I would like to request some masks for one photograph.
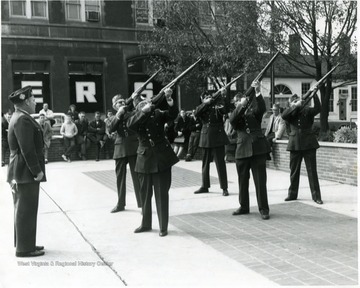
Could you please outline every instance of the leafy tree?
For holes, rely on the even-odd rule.
[[[202,56],[203,59],[199,71],[186,79],[195,83],[204,83],[204,79],[209,76],[216,77],[224,77],[229,81],[231,77],[235,77],[245,70],[250,71],[260,70],[258,48],[262,43],[262,35],[257,22],[258,14],[258,9],[256,1],[165,1],[160,0],[154,2],[154,12],[161,21],[150,31],[142,36],[141,41],[142,48],[150,55],[159,55],[151,57],[154,63],[152,70],[165,65],[168,69],[163,72],[162,79],[166,82],[174,77],[174,72],[178,73]]]
[[[288,64],[296,68],[304,74],[319,80],[339,61],[340,65],[333,74],[320,89],[322,108],[320,115],[320,138],[328,133],[329,100],[333,89],[356,82],[357,65],[356,54],[350,54],[351,44],[356,51],[356,37],[352,44],[350,42],[356,30],[357,14],[357,5],[356,1],[265,1],[259,4],[263,15],[265,15],[261,24],[265,27],[271,27],[271,29],[265,29],[270,40],[273,35],[273,44],[277,50],[289,52],[283,54]],[[290,34],[298,35],[301,53],[292,53],[289,43],[286,38]],[[333,83],[333,80],[339,80],[340,82]]]

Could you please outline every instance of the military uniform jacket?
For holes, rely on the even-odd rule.
[[[217,105],[216,103],[212,103],[208,104],[202,103],[196,108],[195,112],[195,116],[202,120],[202,126],[199,143],[199,147],[206,148],[212,148],[222,146],[229,144],[228,136],[225,134],[223,117],[226,112],[226,108],[222,105]]]
[[[170,120],[174,120],[178,113],[177,107],[173,106],[166,110],[155,109],[149,113],[145,113],[140,110],[135,112],[127,121],[128,127],[138,134],[139,144],[137,151],[137,159],[135,169],[136,172],[149,174],[163,171],[169,168],[179,161],[169,142],[165,137],[164,124]]]
[[[136,133],[133,131],[128,129],[127,125],[127,121],[130,116],[133,112],[127,112],[119,117],[120,119],[115,116],[111,120],[109,127],[109,133],[117,132],[116,138],[114,144],[114,150],[113,159],[117,159],[130,156],[137,154],[138,144],[138,139]]]
[[[17,183],[23,184],[36,182],[34,179],[38,173],[43,172],[44,176],[41,182],[46,181],[45,170],[45,161],[43,151],[44,146],[43,133],[39,125],[27,112],[20,110],[16,110],[13,114],[9,125],[8,140],[11,154],[10,155],[7,180],[10,183],[14,178]]]
[[[266,138],[262,132],[261,128],[261,124],[263,115],[266,110],[265,102],[261,94],[259,96],[252,100],[252,103],[247,110],[242,105],[238,105],[235,110],[231,113],[230,118],[230,123],[237,132],[237,146],[235,154],[235,159],[240,159],[250,157],[257,155],[269,153],[271,151],[270,146]]]
[[[290,107],[285,110],[282,114],[282,118],[287,121],[289,126],[288,130],[289,138],[287,149],[287,151],[299,151],[304,150],[315,149],[319,148],[319,144],[315,135],[312,129],[312,126],[314,122],[314,117],[320,112],[321,108],[320,100],[316,94],[313,99],[314,101],[314,107],[310,107],[306,106],[304,108],[300,107]]]

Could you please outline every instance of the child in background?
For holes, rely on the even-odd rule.
[[[77,135],[78,131],[77,127],[76,127],[75,123],[73,123],[71,115],[66,114],[68,115],[65,115],[65,121],[62,125],[60,130],[60,134],[63,136],[64,142],[64,148],[65,152],[62,156],[63,160],[71,163],[70,156],[72,152],[76,148],[75,141],[75,136]]]

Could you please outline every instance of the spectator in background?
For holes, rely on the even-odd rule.
[[[175,131],[175,125],[174,120],[170,120],[164,124],[164,127],[165,135],[168,140],[170,144],[174,145],[175,137],[176,139],[177,133]]]
[[[45,164],[49,163],[48,162],[48,151],[50,147],[52,136],[52,130],[50,125],[48,121],[45,120],[47,119],[45,115],[46,114],[40,113],[39,117],[38,122],[41,128],[43,133],[44,143],[44,150]]]
[[[87,138],[88,128],[88,124],[89,126],[88,120],[86,117],[86,113],[82,110],[79,114],[79,119],[75,121],[76,126],[78,130],[78,134],[76,136],[76,143],[79,147],[79,151],[78,153],[79,159],[86,160],[86,150],[90,147],[90,143]]]
[[[105,122],[100,119],[101,115],[99,111],[96,111],[95,114],[94,120],[89,123],[88,130],[88,138],[91,142],[96,144],[97,146],[97,150],[96,161],[99,161],[100,155],[100,150],[104,147],[107,137],[106,133],[105,132],[106,127],[105,126]]]
[[[67,114],[71,116],[71,117],[74,122],[79,119],[79,116],[77,111],[76,110],[76,105],[72,104],[69,107],[69,109],[67,113]]]
[[[105,151],[107,160],[108,159],[110,158],[110,154],[109,154],[113,147],[115,140],[117,131],[111,133],[110,130],[110,125],[114,117],[113,113],[111,110],[107,110],[106,118],[104,119],[105,127],[105,131],[107,138],[105,145]]]
[[[8,136],[8,131],[10,120],[12,115],[12,111],[10,110],[8,110],[8,112],[4,114],[2,114],[2,122],[1,126],[2,130],[2,151],[1,166],[5,166],[5,162],[6,152],[9,151]]]
[[[272,148],[273,141],[274,143],[277,139],[281,139],[285,131],[286,126],[285,122],[282,118],[280,112],[280,106],[278,103],[274,103],[272,108],[273,114],[270,116],[268,124],[264,134],[267,139],[269,143],[271,148]],[[269,153],[267,156],[267,160],[271,160],[271,157]]]
[[[183,143],[179,142],[177,143],[175,138],[175,144],[174,151],[179,159],[185,149],[187,152],[190,135],[190,127],[189,129],[190,123],[190,119],[188,115],[186,115],[185,111],[182,109],[179,114],[176,120],[175,121],[175,125],[174,129],[177,134],[178,138],[183,138]]]
[[[63,137],[64,141],[64,154],[62,154],[62,159],[63,157],[64,161],[71,162],[70,158],[71,154],[75,149],[76,148],[75,143],[75,137],[78,133],[78,130],[75,124],[72,120],[72,116],[67,114],[66,116],[65,114],[65,120],[61,127],[60,132],[60,133]]]
[[[197,150],[199,143],[200,137],[200,133],[202,126],[201,120],[199,118],[195,117],[195,110],[193,110],[190,119],[189,127],[190,133],[188,148],[187,154],[185,160],[186,161],[191,161],[193,158]]]
[[[44,114],[45,116],[45,120],[48,121],[48,122],[52,127],[55,122],[54,118],[54,114],[52,110],[49,109],[48,103],[43,103],[43,109],[39,111],[39,114]]]

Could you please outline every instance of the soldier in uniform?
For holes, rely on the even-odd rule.
[[[225,145],[229,144],[229,140],[224,130],[224,123],[223,116],[227,112],[224,104],[222,98],[215,100],[209,96],[202,99],[202,103],[195,110],[195,117],[199,118],[202,122],[202,126],[199,143],[199,147],[203,148],[202,171],[202,186],[194,192],[196,194],[209,192],[208,188],[210,187],[210,180],[209,175],[210,163],[214,158],[216,165],[220,183],[220,186],[223,191],[223,196],[229,196],[228,189],[227,173],[225,161]],[[221,92],[224,94],[225,90]]]
[[[118,94],[112,98],[113,107],[117,112],[115,116],[111,120],[109,127],[109,134],[116,132],[116,137],[114,145],[114,153],[113,157],[116,166],[115,168],[117,183],[118,201],[116,206],[111,211],[111,213],[116,213],[125,209],[126,201],[126,166],[129,164],[131,174],[138,207],[141,207],[140,186],[138,177],[135,171],[135,167],[137,155],[138,141],[136,134],[131,130],[129,130],[126,124],[128,119],[132,112],[128,111],[129,107],[125,106],[125,100],[122,95]],[[132,107],[132,104],[128,105]]]
[[[270,150],[270,146],[261,129],[261,124],[263,115],[266,110],[265,102],[260,92],[260,86],[258,81],[251,83],[254,88],[250,97],[251,104],[248,105],[248,99],[239,93],[235,97],[235,102],[236,108],[230,116],[230,123],[237,132],[237,145],[235,154],[236,166],[238,175],[239,191],[239,198],[240,208],[233,212],[233,215],[239,215],[250,213],[249,198],[249,188],[250,170],[251,168],[255,186],[259,212],[264,220],[269,219],[269,209],[267,196],[266,177],[266,157]]]
[[[9,99],[14,105],[15,111],[10,121],[9,126],[8,138],[10,150],[10,161],[8,169],[7,181],[9,182],[12,188],[14,203],[15,226],[14,224],[16,255],[18,257],[32,257],[44,255],[43,246],[36,246],[36,238],[37,218],[39,195],[40,182],[46,181],[45,172],[45,160],[43,152],[44,145],[43,134],[40,125],[29,115],[35,113],[36,102],[30,85],[16,91],[9,95]]]
[[[296,200],[298,195],[300,171],[302,159],[304,158],[307,171],[312,198],[317,204],[322,204],[321,195],[317,171],[316,156],[316,150],[319,146],[316,136],[312,130],[312,126],[314,122],[314,118],[321,110],[320,100],[316,94],[313,98],[314,102],[314,107],[309,107],[309,105],[304,105],[303,101],[295,94],[289,99],[290,105],[282,114],[283,119],[289,124],[289,139],[287,149],[290,153],[290,186],[288,190],[288,196],[284,201],[289,201]],[[311,93],[316,93],[316,90],[310,89]]]
[[[178,110],[171,97],[172,89],[165,89],[164,93],[168,107],[167,111],[158,109],[149,102],[145,101],[140,105],[140,95],[134,99],[134,104],[136,111],[128,120],[128,127],[138,133],[139,145],[137,152],[137,159],[135,169],[139,176],[142,205],[142,224],[133,232],[138,233],[152,230],[152,213],[151,202],[153,191],[154,190],[160,229],[159,235],[162,237],[167,235],[168,231],[169,207],[169,191],[171,184],[171,167],[179,161],[165,135],[164,128],[164,124],[170,120],[174,120],[177,116]]]

